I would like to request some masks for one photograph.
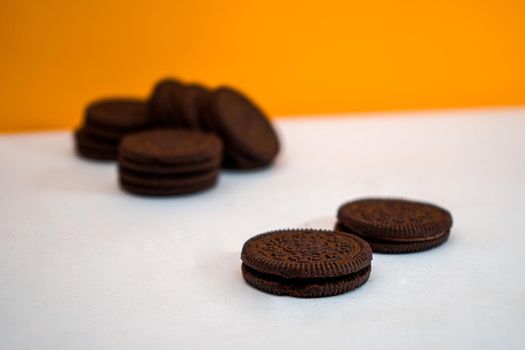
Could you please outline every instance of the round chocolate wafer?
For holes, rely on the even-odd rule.
[[[221,158],[219,157],[202,162],[183,164],[184,165],[178,164],[173,165],[144,160],[129,158],[121,154],[118,160],[119,161],[119,165],[131,171],[153,175],[154,174],[162,175],[165,174],[171,175],[184,174],[193,174],[210,172],[216,170],[218,170],[221,164]]]
[[[190,84],[185,86],[182,94],[180,94],[180,98],[178,102],[180,110],[181,123],[183,127],[194,129],[201,128],[202,124],[200,116],[204,107],[205,107],[211,94],[210,91],[201,85],[197,84]]]
[[[264,113],[250,100],[239,92],[231,88],[221,87],[212,92],[207,105],[202,114],[202,121],[207,129],[217,133],[222,138],[225,145],[225,157],[230,163],[231,168],[236,166],[239,158],[248,160],[256,166],[262,167],[271,164],[279,152],[280,145],[277,135],[271,123]]]
[[[83,129],[79,129],[74,132],[75,147],[78,154],[82,157],[97,160],[115,160],[117,156],[118,143],[111,142],[106,140],[92,137],[88,134]]]
[[[194,129],[201,127],[200,112],[205,105],[210,93],[206,88],[198,84],[184,84],[179,81],[172,79],[164,79],[155,86],[149,101],[151,118],[155,125],[167,127],[189,128]]]
[[[224,154],[223,164],[222,164],[225,169],[240,170],[246,170],[259,169],[264,168],[270,165],[270,163],[262,163],[262,162],[246,158],[245,158],[238,154],[230,154]]]
[[[373,252],[378,253],[392,254],[411,253],[419,252],[431,249],[445,243],[448,239],[451,231],[448,231],[435,238],[426,240],[414,240],[410,241],[405,239],[404,241],[397,241],[376,239],[368,237],[360,236],[367,241],[371,247]],[[334,230],[353,234],[358,236],[360,235],[350,230],[341,223],[336,223]]]
[[[157,126],[170,127],[182,127],[182,122],[181,111],[178,102],[184,90],[184,86],[180,81],[173,79],[164,79],[157,83],[154,88],[149,101],[150,114],[153,124]]]
[[[210,178],[205,181],[188,184],[188,183],[182,186],[155,186],[147,185],[145,186],[137,183],[129,182],[122,178],[120,178],[120,187],[130,193],[147,196],[168,196],[188,194],[203,191],[211,188],[215,186],[218,180],[218,173],[217,176]]]
[[[111,139],[119,139],[126,134],[132,132],[147,128],[149,124],[148,106],[144,101],[132,98],[112,98],[95,101],[86,108],[85,117],[85,126],[86,131],[94,136]]]
[[[303,298],[312,298],[334,296],[348,292],[362,285],[368,280],[371,270],[370,266],[352,274],[338,278],[318,279],[297,279],[293,280],[280,278],[272,275],[262,274],[242,263],[241,269],[243,276],[247,283],[255,288],[270,294],[281,295]]]
[[[243,264],[243,276],[249,284],[268,293],[301,297],[316,297],[334,295],[353,289],[365,282],[370,272],[372,253],[369,244],[360,238],[352,235],[334,231],[310,229],[289,229],[269,232],[255,236],[247,241],[242,248],[241,257]]]
[[[154,174],[140,173],[127,169],[120,165],[119,170],[120,178],[129,184],[135,184],[140,186],[156,188],[173,188],[192,187],[196,184],[207,183],[213,182],[218,176],[218,169],[214,169],[211,171],[204,173],[180,174]]]
[[[110,154],[106,152],[103,152],[88,148],[83,146],[77,145],[76,150],[77,154],[83,158],[94,160],[103,161],[114,161],[116,158],[116,154]]]
[[[222,157],[222,143],[220,139],[213,134],[196,130],[174,129],[154,129],[132,134],[125,137],[122,141],[119,148],[119,154],[128,159],[128,160],[135,159],[139,161],[152,161],[160,164],[183,165],[213,161]]]
[[[369,198],[352,201],[344,204],[339,208],[337,215],[338,220],[346,227],[352,231],[362,236],[392,241],[413,240],[428,240],[440,237],[452,227],[452,218],[449,212],[444,209],[432,204],[402,199]]]

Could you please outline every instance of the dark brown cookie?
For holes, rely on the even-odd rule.
[[[225,169],[238,170],[250,170],[261,169],[267,167],[271,165],[271,163],[263,163],[242,157],[241,155],[237,155],[229,154],[227,157],[226,154],[222,164]]]
[[[75,131],[75,143],[77,154],[85,158],[100,160],[115,160],[117,157],[118,146],[122,137],[131,132],[134,132],[148,127],[148,116],[146,103],[135,99],[106,99],[93,102],[86,108],[85,115],[85,119],[82,127]]]
[[[186,85],[183,92],[180,96],[179,104],[181,113],[180,114],[183,128],[184,127],[193,129],[202,128],[201,115],[203,109],[206,105],[211,94],[209,90],[202,86],[197,84]]]
[[[159,164],[179,165],[200,164],[213,161],[222,157],[222,143],[220,139],[213,134],[196,130],[174,129],[153,129],[129,135],[122,140],[119,149],[119,154],[129,160],[134,159],[143,162],[155,162]]]
[[[168,175],[179,174],[206,173],[214,170],[218,170],[221,164],[221,158],[219,157],[205,161],[194,163],[190,163],[183,165],[177,164],[173,165],[151,161],[134,158],[128,158],[122,154],[119,158],[119,164],[123,167],[129,170],[141,173],[154,174],[170,174]]]
[[[95,101],[88,106],[85,113],[85,123],[84,127],[87,133],[103,138],[109,139],[118,140],[128,133],[135,132],[149,127],[149,116],[147,104],[141,100],[130,98],[114,98]]]
[[[401,199],[371,199],[358,200],[346,203],[339,208],[337,216],[338,220],[337,229],[355,234],[367,240],[376,252],[389,250],[399,252],[410,252],[429,249],[442,243],[448,238],[452,223],[452,218],[449,212],[437,206],[431,204]],[[388,244],[392,245],[392,250],[384,247]]]
[[[119,165],[119,170],[120,178],[129,184],[134,184],[145,187],[158,188],[173,188],[192,187],[197,184],[214,182],[218,175],[218,169],[213,169],[208,172],[202,173],[191,173],[189,174],[185,173],[165,174],[138,172],[133,171]]]
[[[242,263],[241,268],[243,276],[248,284],[260,290],[270,294],[281,295],[303,298],[312,298],[334,296],[348,292],[364,284],[368,279],[372,268],[369,266],[355,273],[337,278],[317,279],[284,279],[274,275],[262,274]]]
[[[213,134],[195,130],[179,129],[154,129],[129,135],[124,138],[119,147],[119,178],[122,188],[130,192],[146,195],[158,196],[163,195],[177,195],[205,190],[215,185],[219,174],[219,165],[222,159],[222,142]]]
[[[246,168],[245,164],[249,163],[251,168],[267,166],[272,163],[279,151],[280,147],[278,137],[271,123],[266,116],[253,102],[236,90],[226,87],[221,87],[212,92],[202,116],[202,121],[206,129],[210,130],[221,136],[225,145],[225,160],[231,168],[239,164],[239,168]]]
[[[79,129],[74,132],[75,147],[78,154],[82,157],[97,160],[115,160],[117,156],[118,143],[116,143],[102,139],[92,137],[88,134],[82,129]]]
[[[100,161],[113,161],[116,159],[116,155],[113,154],[109,154],[105,152],[102,152],[85,147],[77,145],[76,150],[77,154],[83,158]]]
[[[334,230],[353,234],[366,240],[370,245],[373,252],[378,253],[392,254],[413,253],[428,250],[438,246],[446,242],[450,235],[450,230],[439,236],[432,239],[419,241],[413,240],[412,242],[408,241],[393,241],[370,238],[370,237],[361,236],[347,228],[341,223],[336,223]]]
[[[200,114],[202,109],[205,105],[210,93],[205,87],[197,84],[191,84],[187,85],[173,79],[165,79],[156,84],[150,98],[150,113],[153,123],[158,126],[195,129],[201,127]]]
[[[170,196],[187,194],[199,192],[207,190],[215,186],[218,180],[218,172],[216,176],[209,179],[204,182],[187,184],[180,186],[159,186],[143,185],[127,181],[124,179],[120,178],[120,182],[121,188],[130,193],[148,196]]]
[[[298,229],[294,230],[282,230],[270,232],[253,237],[244,244],[241,254],[241,258],[243,262],[243,276],[249,284],[268,293],[301,297],[316,297],[334,295],[348,291],[357,287],[366,281],[370,273],[372,254],[370,247],[366,241],[349,234],[332,231],[309,229]]]
[[[184,85],[176,79],[165,79],[158,82],[155,86],[149,100],[149,107],[151,120],[155,126],[170,127],[182,127],[182,119],[180,109],[178,104],[179,96],[183,94],[184,89]]]

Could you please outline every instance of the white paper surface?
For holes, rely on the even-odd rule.
[[[278,120],[278,126],[283,142],[283,151],[274,169],[248,173],[223,172],[217,188],[201,194],[164,199],[137,197],[122,192],[117,186],[115,165],[84,161],[74,156],[70,133],[38,133],[0,136],[0,349],[270,349],[274,348],[329,349],[441,349],[446,348],[523,349],[525,335],[525,109],[493,109],[462,112],[379,114],[369,117]],[[246,285],[240,273],[240,250],[245,240],[267,230],[291,227],[332,227],[338,206],[348,200],[365,196],[399,196],[434,202],[450,210],[455,220],[451,238],[444,246],[422,253],[402,255],[374,255],[371,279],[358,290],[336,297],[306,300],[267,295]]]

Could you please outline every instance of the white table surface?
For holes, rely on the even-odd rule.
[[[0,135],[0,349],[271,349],[275,348],[328,349],[437,349],[450,348],[524,349],[525,341],[525,109],[489,109],[483,110],[378,114],[366,118],[280,119],[277,124],[285,147],[274,169],[248,173],[223,172],[217,188],[202,194],[166,199],[136,197],[122,192],[117,185],[115,165],[86,161],[73,156],[71,134],[63,132]],[[450,241],[441,247],[422,253],[402,255],[374,255],[372,277],[359,289],[340,296],[321,299],[298,299],[268,295],[245,285],[240,272],[240,250],[245,240],[260,232],[287,227],[332,227],[337,207],[345,201],[364,196],[400,196],[434,202],[450,210],[455,220]]]

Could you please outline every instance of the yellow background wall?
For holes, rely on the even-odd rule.
[[[132,95],[147,96],[152,84],[161,77],[174,76],[213,85],[224,83],[239,87],[255,98],[271,115],[305,114],[379,110],[525,104],[525,1],[519,0],[359,1],[211,0],[114,1],[18,0],[0,0],[0,130],[72,127],[79,123],[84,105],[91,99],[107,95]]]

